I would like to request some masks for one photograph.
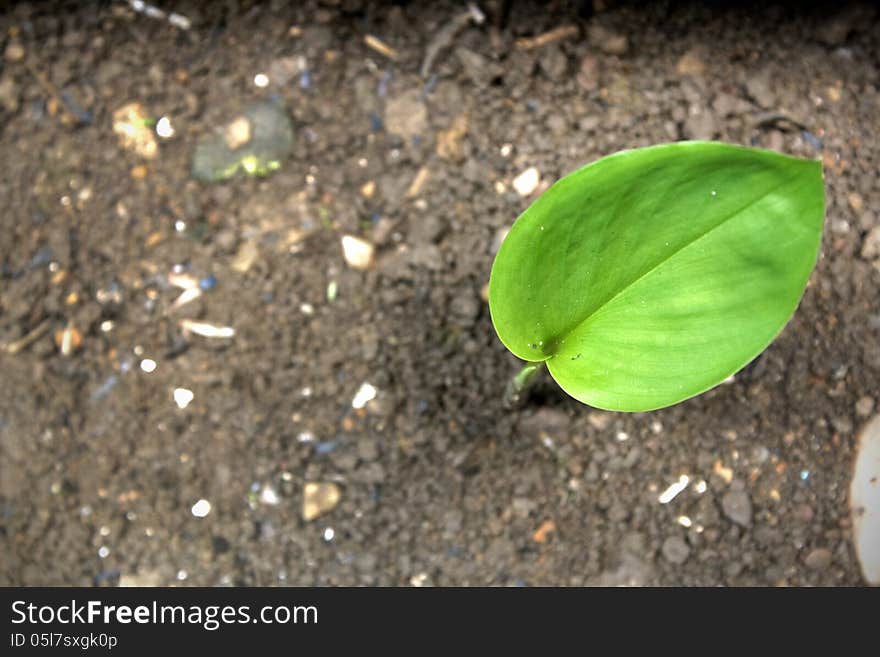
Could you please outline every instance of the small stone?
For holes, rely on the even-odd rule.
[[[200,499],[192,506],[191,511],[192,515],[198,518],[203,518],[210,514],[212,506],[208,500],[204,499]]]
[[[231,150],[235,150],[248,143],[251,139],[252,134],[251,123],[246,117],[242,116],[235,119],[227,125],[224,131],[224,137],[227,147]]]
[[[379,454],[378,446],[376,440],[368,438],[363,438],[358,443],[358,456],[364,461],[368,462],[376,460]]]
[[[300,61],[298,57],[293,56],[279,58],[272,61],[268,67],[267,76],[273,85],[280,88],[285,86],[300,73]]]
[[[160,573],[156,571],[147,571],[140,573],[136,573],[122,574],[119,579],[118,585],[122,588],[133,587],[157,587],[162,585],[162,579]]]
[[[350,235],[346,235],[342,237],[341,242],[344,258],[348,265],[355,269],[361,270],[365,270],[371,267],[374,261],[374,246],[369,242],[360,238]]]
[[[115,111],[113,115],[113,131],[118,135],[121,146],[126,150],[132,151],[139,156],[148,159],[154,159],[158,152],[158,146],[153,130],[149,127],[150,119],[142,105],[136,102],[126,104]]]
[[[697,77],[702,76],[705,72],[705,64],[697,51],[693,50],[688,50],[678,61],[676,67],[676,71],[679,76],[686,76]]]
[[[555,82],[561,82],[567,73],[568,64],[568,60],[566,56],[558,46],[550,46],[541,50],[539,60],[539,65],[542,72],[551,80]]]
[[[446,130],[439,132],[437,136],[436,149],[437,155],[442,158],[453,161],[461,161],[464,157],[462,146],[462,141],[468,130],[469,122],[469,118],[467,113],[462,113],[454,119],[450,127]]]
[[[421,91],[417,89],[411,89],[388,101],[385,111],[385,126],[388,132],[398,135],[409,142],[414,138],[425,134],[428,126],[428,114],[427,109],[421,99]]]
[[[536,529],[532,536],[532,540],[537,543],[542,544],[547,542],[548,536],[556,530],[555,522],[551,520],[546,520]]]
[[[804,560],[805,565],[812,570],[825,570],[831,565],[832,559],[832,551],[826,548],[818,548],[811,551]]]
[[[861,252],[861,257],[867,260],[871,260],[880,257],[880,224],[869,231],[863,240]]]
[[[722,498],[722,509],[726,517],[732,521],[742,526],[747,527],[751,525],[752,515],[752,507],[750,499],[746,491],[739,490],[729,490]]]
[[[19,107],[19,90],[12,76],[8,75],[0,78],[0,103],[8,112],[13,113],[17,111]]]
[[[231,264],[232,269],[240,273],[245,273],[251,268],[256,261],[259,255],[259,248],[255,240],[248,240],[241,244]]]
[[[408,262],[413,266],[419,268],[425,268],[434,271],[438,271],[444,268],[444,264],[443,253],[435,244],[424,244],[418,245],[411,249],[408,254]]]
[[[713,101],[712,107],[716,115],[723,118],[731,116],[738,116],[749,113],[753,108],[751,104],[745,100],[727,93],[722,92],[717,95]]]
[[[587,54],[581,60],[576,79],[578,83],[584,91],[591,92],[599,88],[599,67],[598,60],[593,54]]]
[[[875,402],[873,398],[869,396],[861,396],[855,406],[856,415],[863,418],[870,416],[875,406]]]
[[[855,192],[851,192],[847,197],[848,202],[851,208],[856,212],[861,212],[864,206],[864,201],[862,197],[859,193]]]
[[[532,500],[528,498],[518,497],[512,500],[511,506],[514,514],[519,518],[524,519],[530,516],[534,512],[538,505]]]
[[[237,237],[235,231],[228,229],[218,232],[214,241],[218,249],[229,254],[235,248],[237,241]]]
[[[259,498],[261,503],[272,506],[278,505],[280,501],[278,494],[272,486],[265,484],[261,489]]]
[[[130,177],[134,180],[141,180],[145,179],[149,172],[148,166],[141,164],[133,167],[130,172]]]
[[[6,47],[4,55],[6,60],[10,62],[16,62],[21,60],[24,58],[25,52],[24,47],[17,41],[11,41]]]
[[[628,50],[628,41],[627,37],[610,30],[598,24],[594,23],[588,28],[588,39],[590,44],[598,48],[606,54],[617,55],[624,55]]]
[[[588,414],[587,417],[589,423],[595,430],[601,431],[607,428],[611,421],[612,417],[611,413],[599,411],[593,411]]]
[[[540,174],[537,168],[530,167],[517,176],[512,183],[514,188],[520,196],[525,197],[530,196],[537,188],[540,183]]]
[[[678,536],[672,536],[665,540],[661,548],[661,552],[666,560],[673,564],[679,565],[685,562],[690,557],[690,548],[684,540]]]
[[[60,330],[55,333],[55,343],[62,355],[67,356],[71,355],[81,347],[82,343],[82,334],[75,327],[69,326],[64,329]]]
[[[684,126],[685,135],[690,139],[699,140],[711,140],[717,132],[717,128],[715,120],[712,114],[707,110],[703,109],[696,113],[689,115]]]
[[[776,97],[773,91],[773,84],[770,79],[769,75],[761,73],[756,75],[748,77],[746,83],[746,91],[753,100],[764,109],[773,109],[776,103]]]
[[[470,291],[462,291],[451,300],[449,308],[451,317],[457,325],[468,327],[472,325],[478,316],[480,311],[480,305],[478,300]]]
[[[466,74],[477,87],[486,87],[503,74],[503,70],[500,65],[465,47],[460,47],[455,49],[455,54],[461,64]]]
[[[365,381],[356,392],[351,404],[353,409],[362,409],[371,401],[375,399],[378,393],[376,387]]]
[[[191,390],[184,388],[176,388],[173,392],[173,398],[178,408],[184,409],[194,400],[194,394]]]
[[[341,499],[341,492],[339,488],[335,483],[329,482],[310,482],[305,484],[303,495],[302,516],[305,521],[311,521],[332,510],[336,507]]]

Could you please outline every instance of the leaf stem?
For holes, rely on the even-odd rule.
[[[545,366],[545,362],[530,362],[521,368],[518,373],[509,380],[505,391],[504,400],[506,406],[511,407],[517,405],[520,400],[531,384],[536,380],[537,376]]]

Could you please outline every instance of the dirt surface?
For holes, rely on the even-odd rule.
[[[2,16],[0,227],[0,502],[0,583],[10,585],[172,584],[199,585],[859,585],[862,581],[851,540],[848,492],[856,433],[880,404],[880,183],[880,29],[876,12],[858,5],[812,15],[787,8],[709,9],[668,3],[594,11],[570,4],[514,2],[505,18],[484,2],[485,23],[462,19],[449,47],[430,47],[465,8],[456,2],[392,5],[345,1],[321,3],[165,3],[193,21],[189,31],[134,12],[125,3],[17,3]],[[824,160],[828,212],[821,258],[795,318],[767,351],[724,386],[671,408],[646,414],[610,414],[579,405],[545,377],[517,410],[503,407],[504,385],[520,366],[496,338],[482,294],[501,233],[549,182],[585,163],[620,149],[689,138],[716,138]],[[271,175],[210,185],[191,178],[195,142],[260,99],[282,100],[294,124],[294,150]],[[153,119],[168,117],[175,135],[156,139],[157,155],[147,160],[113,134],[114,112],[134,101]],[[354,235],[375,245],[374,264],[364,272],[345,264],[341,236]],[[186,319],[234,329],[234,337],[205,337],[186,329]],[[532,166],[541,174],[538,189],[521,197],[512,180]],[[516,40],[568,25],[561,39],[530,49]],[[189,303],[174,305],[189,277],[206,289]],[[320,483],[317,502],[302,516],[307,482]],[[377,395],[358,410],[351,404],[366,381]],[[688,484],[665,505],[658,498],[684,475]]]

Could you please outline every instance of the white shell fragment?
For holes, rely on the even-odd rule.
[[[667,489],[662,492],[658,498],[659,504],[667,504],[671,501],[688,486],[690,480],[688,476],[683,474],[680,477],[678,481],[670,485]]]
[[[512,182],[514,188],[520,196],[526,197],[532,194],[537,188],[540,182],[540,174],[537,168],[530,167],[517,176]]]
[[[225,326],[218,326],[203,322],[199,322],[187,319],[183,319],[180,323],[181,328],[184,333],[193,333],[208,338],[232,338],[235,334],[234,328]]]
[[[367,403],[375,398],[377,394],[377,389],[372,385],[365,382],[359,388],[352,401],[352,408],[357,409],[362,409]]]
[[[372,265],[374,256],[374,248],[372,244],[362,239],[349,235],[344,235],[341,240],[344,257],[349,266],[355,269],[362,270],[368,269]]]
[[[853,527],[853,539],[857,556],[866,582],[872,585],[880,585],[880,415],[877,415],[865,426],[860,435],[854,473],[850,491],[850,499]]]
[[[202,295],[202,291],[197,287],[193,288],[185,289],[174,301],[170,306],[170,310],[173,311],[197,299]]]

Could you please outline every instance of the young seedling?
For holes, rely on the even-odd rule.
[[[795,311],[817,259],[824,219],[824,188],[820,161],[798,159],[773,152],[713,142],[683,142],[620,152],[592,163],[557,181],[517,219],[496,256],[490,277],[489,300],[492,322],[501,341],[516,356],[528,362],[521,378],[531,378],[535,364],[546,364],[550,374],[569,395],[586,404],[611,411],[646,411],[672,405],[716,386],[760,354],[779,333]]]

